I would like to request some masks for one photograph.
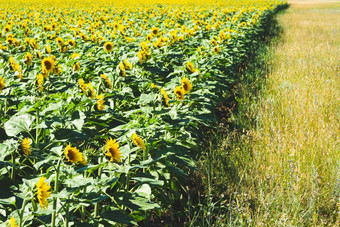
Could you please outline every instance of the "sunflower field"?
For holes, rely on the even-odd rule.
[[[49,1],[0,0],[0,211],[0,222],[9,226],[68,226],[85,224],[89,226],[136,225],[150,218],[150,214],[172,206],[174,200],[180,196],[189,171],[195,168],[194,156],[200,153],[202,126],[212,127],[216,121],[214,112],[224,93],[230,91],[237,78],[237,70],[252,53],[267,31],[268,24],[275,13],[286,4],[285,0],[240,0],[195,1],[191,0],[111,1],[106,0],[92,1],[63,0]]]

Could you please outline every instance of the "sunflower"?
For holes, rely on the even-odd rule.
[[[121,161],[122,153],[120,151],[118,142],[116,142],[115,138],[113,141],[112,138],[111,138],[106,141],[106,145],[105,150],[107,151],[106,155],[110,157],[110,161],[113,162],[120,163]]]
[[[151,31],[151,33],[155,36],[157,36],[159,33],[159,28],[158,27],[154,27]]]
[[[100,95],[96,97],[98,101],[97,102],[97,109],[101,111],[103,111],[105,106],[104,107],[104,102],[105,102],[103,94],[100,94]]]
[[[214,46],[218,45],[217,44],[217,43],[216,39],[213,39],[209,42]]]
[[[11,28],[9,25],[6,25],[4,29],[4,30],[6,33],[10,32]]]
[[[47,182],[44,182],[46,178],[42,176],[39,180],[37,184],[37,197],[39,201],[39,203],[42,208],[46,208],[48,207],[48,203],[47,198],[51,196],[50,195],[51,192],[49,191],[51,187]]]
[[[148,46],[146,42],[142,41],[141,44],[142,50],[146,52],[149,52],[149,50]]]
[[[73,69],[76,71],[79,71],[80,69],[80,63],[78,62],[73,65]]]
[[[108,77],[106,76],[108,75],[102,74],[99,76],[105,81],[105,85],[109,88],[112,89],[112,85]]]
[[[49,44],[47,44],[46,48],[46,52],[49,54],[51,54],[51,48]]]
[[[176,93],[176,98],[180,101],[184,100],[184,97],[185,93],[184,89],[178,86],[177,86],[175,90],[174,91],[175,95]]]
[[[107,52],[111,52],[113,49],[113,43],[111,42],[105,42],[104,45],[104,50]]]
[[[168,95],[164,89],[162,87],[161,92],[163,96],[165,105],[168,107],[170,107],[169,101],[170,99],[168,96]]]
[[[130,70],[132,68],[132,64],[131,63],[126,60],[128,59],[124,59],[124,61],[123,61],[125,69]]]
[[[219,46],[217,46],[213,48],[213,50],[216,54],[219,53],[220,49],[219,50]]]
[[[86,94],[87,90],[87,86],[84,81],[83,79],[79,79],[79,81],[78,82],[83,93]]]
[[[71,40],[68,40],[67,44],[73,47],[75,47],[75,43],[76,44],[74,40],[70,39]]]
[[[119,63],[120,73],[121,76],[125,77],[126,75],[125,67],[123,63]]]
[[[37,84],[39,85],[37,85],[40,91],[44,90],[43,89],[43,85],[42,85],[44,80],[44,76],[41,74],[39,74],[36,76],[37,80]]]
[[[72,59],[75,59],[80,57],[81,56],[77,53],[73,53],[71,56]]]
[[[132,136],[133,141],[135,145],[143,149],[144,151],[146,148],[144,142],[141,137],[140,137],[136,134],[134,133]]]
[[[186,94],[188,94],[192,88],[192,85],[189,80],[185,77],[184,77],[181,82],[182,83],[182,87]]]
[[[55,64],[54,60],[50,57],[46,58],[45,57],[42,61],[42,69],[43,73],[45,73],[52,72],[55,66]]]
[[[31,155],[30,147],[31,141],[30,142],[29,138],[23,138],[25,139],[21,142],[21,146],[23,153],[24,151],[24,154],[28,156]]]
[[[28,65],[32,64],[32,57],[31,53],[27,52],[25,58],[25,63]]]
[[[196,70],[191,62],[187,62],[187,69],[192,73],[194,73]]]
[[[18,227],[18,225],[16,225],[16,222],[14,217],[11,217],[10,219],[10,223],[11,227]]]
[[[65,45],[64,44],[64,40],[60,37],[57,37],[56,40],[57,44],[61,46]]]
[[[80,163],[85,165],[86,163],[85,159],[82,153],[75,147],[71,147],[71,144],[69,144],[66,148],[64,152],[65,155],[68,161],[73,163],[76,164]]]
[[[6,86],[5,81],[2,77],[1,75],[0,77],[0,93]]]

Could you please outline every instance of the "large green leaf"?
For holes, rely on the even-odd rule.
[[[30,128],[33,121],[34,121],[35,117],[29,114],[24,114],[22,115],[14,116],[9,119],[4,125],[6,133],[9,136],[15,136],[22,132],[29,132],[31,128]]]

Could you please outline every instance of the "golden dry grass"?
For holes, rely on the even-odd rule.
[[[336,219],[340,220],[339,212],[340,146],[340,67],[339,63],[340,55],[340,7],[339,3],[327,4],[305,4],[299,4],[307,1],[294,1],[290,8],[282,15],[278,19],[284,30],[282,40],[275,48],[272,60],[268,63],[272,70],[267,79],[267,86],[262,100],[258,103],[259,109],[257,113],[257,127],[252,131],[255,141],[253,148],[255,160],[253,168],[254,179],[260,187],[257,191],[260,202],[257,212],[257,219],[259,223],[273,216],[277,219],[276,223],[282,223],[295,225],[300,223],[319,225],[334,223],[340,224]]]

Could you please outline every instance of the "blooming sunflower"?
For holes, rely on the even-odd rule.
[[[79,82],[80,87],[84,94],[86,94],[87,90],[87,86],[84,81],[83,79],[79,79],[78,84]]]
[[[220,49],[219,50],[219,46],[217,46],[213,48],[213,50],[216,54],[219,53]]]
[[[120,151],[118,142],[116,142],[115,138],[113,141],[112,138],[111,138],[106,141],[106,146],[105,148],[107,152],[106,155],[110,157],[110,161],[113,162],[120,163],[121,161],[122,153]]]
[[[47,44],[46,48],[46,52],[49,54],[51,54],[51,48],[49,44]]]
[[[188,94],[192,88],[192,85],[189,80],[185,77],[184,77],[181,82],[182,83],[182,87],[186,94]]]
[[[32,57],[31,53],[27,52],[25,58],[25,63],[28,65],[32,64]]]
[[[51,192],[49,191],[51,187],[47,182],[44,182],[46,178],[42,176],[39,180],[37,184],[37,197],[39,201],[39,203],[42,208],[46,208],[48,207],[48,203],[47,198],[51,196],[50,195]]]
[[[125,77],[126,75],[125,67],[123,63],[119,63],[120,73],[121,76]]]
[[[23,153],[24,151],[24,154],[28,156],[31,155],[30,147],[31,141],[30,142],[29,138],[23,138],[25,139],[21,142],[21,146]]]
[[[176,98],[180,101],[184,100],[184,97],[185,93],[184,89],[178,86],[177,86],[175,90],[174,91],[175,95],[176,93]]]
[[[137,146],[143,149],[144,151],[146,148],[144,142],[141,137],[140,137],[136,134],[134,133],[132,136],[133,141],[135,144]]]
[[[113,49],[113,43],[111,42],[105,42],[104,45],[104,50],[107,52],[111,52]]]
[[[75,47],[76,44],[74,40],[70,39],[71,40],[68,40],[67,44],[73,47]]]
[[[163,87],[161,90],[161,92],[163,96],[165,105],[169,107],[170,107],[169,101],[170,99],[168,96],[168,95],[164,89]]]
[[[4,79],[3,80],[2,76],[0,76],[0,93],[6,86]]]
[[[158,27],[154,27],[151,31],[151,33],[155,36],[157,36],[159,33],[159,28]]]
[[[81,164],[86,164],[85,158],[84,157],[82,153],[75,147],[71,147],[71,144],[69,144],[66,148],[64,152],[66,157],[68,161],[73,163],[76,164],[80,163]]]
[[[126,60],[128,59],[124,59],[124,61],[123,61],[125,69],[130,70],[132,68],[132,64],[131,63]]]
[[[45,73],[52,72],[55,66],[55,63],[53,59],[49,57],[48,58],[44,58],[42,61],[42,69],[43,73]]]
[[[56,42],[59,44],[57,45],[63,46],[64,45],[64,41],[61,37],[57,37],[56,40]]]
[[[37,80],[37,84],[39,85],[37,85],[40,91],[44,90],[43,89],[43,85],[44,77],[42,74],[39,74],[36,76]]]

